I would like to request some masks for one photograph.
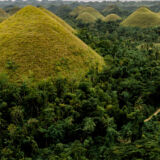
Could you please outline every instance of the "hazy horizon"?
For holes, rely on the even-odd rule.
[[[87,2],[91,1],[95,2],[95,1],[99,2],[106,1],[118,1],[116,0],[62,0],[65,1],[82,1]],[[160,0],[118,0],[121,1],[160,1]],[[55,0],[53,0],[53,1],[54,1]]]

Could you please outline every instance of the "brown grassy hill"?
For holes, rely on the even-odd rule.
[[[76,20],[80,20],[84,23],[93,23],[98,19],[91,14],[87,12],[84,12],[80,14],[76,19]]]
[[[107,15],[104,19],[104,21],[108,22],[111,21],[116,21],[121,20],[121,17],[115,14],[111,14]]]
[[[160,26],[160,15],[156,13],[152,12],[152,11],[145,7],[142,7],[138,9],[122,22],[121,25],[125,26],[138,27],[146,28],[147,27],[155,27]]]
[[[83,6],[79,6],[73,10],[70,14],[70,15],[74,17],[78,20],[81,20],[82,22],[89,23],[94,22],[98,19],[102,19],[103,21],[104,17],[104,16],[95,9],[91,7]]]
[[[100,69],[104,63],[103,59],[95,52],[69,31],[58,21],[54,18],[42,11],[42,10],[32,6],[27,6],[19,11],[15,14],[0,24],[0,54],[1,52],[0,61],[0,72],[7,72],[13,80],[21,80],[32,73],[37,80],[46,78],[49,76],[55,77],[60,76],[66,77],[70,79],[78,79],[82,78],[85,73],[89,70],[89,68],[98,64]]]

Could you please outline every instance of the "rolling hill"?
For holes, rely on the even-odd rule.
[[[107,15],[104,19],[104,21],[108,22],[111,21],[116,21],[121,20],[121,17],[115,14],[111,14]]]
[[[98,19],[91,14],[87,12],[84,12],[80,14],[76,19],[76,20],[80,20],[81,21],[84,23],[93,23]]]
[[[123,9],[121,5],[121,7],[116,5],[109,5],[105,7],[102,11],[103,15],[108,16],[106,15],[112,14],[116,14],[122,17],[128,16],[131,10],[132,13],[131,9]]]
[[[0,61],[0,72],[7,72],[12,80],[23,80],[24,78],[32,75],[36,80],[43,79],[47,78],[49,76],[53,77],[61,76],[70,79],[79,79],[83,77],[88,71],[90,67],[97,65],[100,69],[104,63],[103,58],[101,57],[78,38],[69,30],[61,23],[53,16],[45,12],[41,9],[31,6],[26,6],[15,14],[0,24],[0,54],[1,52]]]
[[[138,9],[125,19],[125,20],[120,24],[124,26],[137,27],[145,28],[150,27],[155,27],[160,26],[160,15],[154,12],[153,12],[147,8],[146,7],[142,7]]]
[[[95,9],[91,7],[81,6],[79,6],[73,10],[70,14],[70,15],[74,17],[78,20],[80,20],[85,23],[94,23],[96,20],[101,19],[103,20],[104,18],[104,16]]]
[[[1,7],[0,10],[0,22],[4,21],[5,19],[9,17],[9,16]]]

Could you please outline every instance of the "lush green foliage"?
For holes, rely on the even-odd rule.
[[[0,80],[0,124],[1,129],[0,136],[0,157],[4,160],[15,160],[19,159],[24,160],[43,160],[41,159],[50,160],[106,160],[143,159],[158,160],[160,154],[159,145],[159,133],[160,129],[158,119],[159,116],[149,121],[144,123],[144,119],[146,118],[158,108],[160,103],[159,97],[160,79],[160,61],[153,50],[140,50],[135,47],[144,37],[142,35],[147,31],[149,37],[148,42],[154,33],[155,35],[157,30],[141,30],[125,29],[119,28],[117,23],[103,23],[98,21],[92,29],[88,32],[86,26],[79,32],[79,36],[89,44],[94,46],[105,59],[107,65],[100,73],[95,67],[87,74],[85,79],[78,83],[71,83],[64,79],[50,79],[43,81],[34,83],[30,78],[20,84],[15,84],[8,81],[6,76],[1,73]],[[102,30],[106,29],[106,25],[110,26],[107,35],[107,41],[104,41],[104,35]],[[133,40],[136,32],[139,37],[132,45],[128,40]],[[115,39],[117,35],[121,35],[117,41]],[[13,65],[8,62],[9,67]],[[106,42],[108,47],[104,47]],[[101,31],[98,26],[102,27]],[[155,42],[157,41],[155,36]],[[121,36],[122,29],[123,33]]]
[[[109,66],[104,68],[103,72],[98,73],[96,69],[90,71],[85,79],[78,84],[71,84],[64,79],[48,80],[33,84],[31,78],[20,84],[15,84],[8,82],[5,75],[0,75],[0,120],[1,124],[0,149],[0,155],[2,159],[7,159],[14,160],[31,158],[29,159],[63,160],[61,159],[72,160],[87,160],[91,159],[95,160],[122,159],[127,159],[131,157],[154,159],[160,155],[158,148],[159,144],[159,138],[158,133],[159,129],[159,124],[155,122],[154,128],[152,122],[147,122],[144,126],[143,119],[156,109],[155,101],[157,106],[160,102],[158,98],[159,90],[159,81],[160,70],[158,61],[152,60],[146,55],[142,56],[132,52],[126,55],[122,54],[118,56],[105,56],[106,60]],[[156,134],[153,137],[149,134]],[[157,130],[154,130],[156,126]]]

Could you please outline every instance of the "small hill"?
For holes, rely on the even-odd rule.
[[[138,9],[125,19],[125,20],[120,24],[124,26],[139,27],[143,28],[152,27],[160,26],[160,15],[157,15],[159,14],[153,12],[147,8],[146,7],[142,7]]]
[[[103,11],[102,10],[103,15],[108,16],[106,15],[112,14],[116,14],[122,17],[127,16],[129,15],[129,11],[132,9],[125,9],[118,7],[120,6],[114,5],[107,5],[109,6],[105,7]]]
[[[110,14],[106,16],[104,20],[105,21],[107,22],[112,21],[116,21],[121,20],[121,17],[115,14]]]
[[[78,20],[82,20],[80,21],[87,23],[94,22],[98,19],[102,19],[103,21],[104,17],[104,16],[95,9],[91,7],[83,6],[79,6],[73,10],[70,14],[70,15],[74,17]]]
[[[7,72],[12,80],[20,80],[31,75],[35,77],[37,80],[46,78],[49,76],[56,77],[60,75],[69,79],[79,79],[83,77],[88,71],[90,67],[97,65],[100,69],[104,63],[103,58],[101,57],[78,38],[61,24],[57,19],[52,17],[45,12],[38,8],[31,6],[27,6],[22,9],[12,16],[0,24],[0,54],[1,52],[0,61],[0,72]]]
[[[87,12],[84,12],[80,14],[76,19],[76,20],[80,20],[81,21],[84,23],[93,23],[98,19],[91,14]]]

